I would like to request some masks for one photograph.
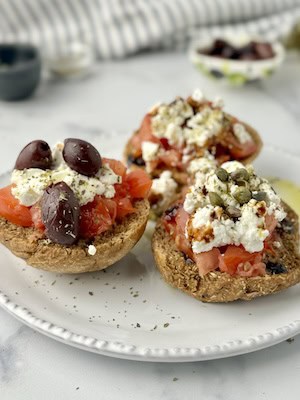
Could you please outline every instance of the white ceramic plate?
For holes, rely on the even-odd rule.
[[[147,361],[160,361],[171,362],[205,360],[226,357],[258,350],[278,343],[300,332],[300,287],[297,286],[278,294],[248,302],[238,302],[226,304],[204,304],[165,284],[154,265],[150,247],[151,226],[149,226],[144,236],[132,252],[119,262],[105,271],[75,276],[55,274],[37,270],[27,266],[2,246],[0,250],[0,303],[3,308],[20,320],[34,329],[57,340],[82,349],[114,357]],[[299,184],[300,159],[267,145],[256,164],[258,172],[266,176],[276,176],[289,179]],[[6,183],[8,176],[3,176],[0,181],[0,187]]]

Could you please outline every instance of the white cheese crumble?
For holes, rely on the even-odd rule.
[[[79,201],[80,206],[84,205],[92,201],[96,195],[102,195],[107,198],[112,198],[115,194],[114,184],[121,183],[121,177],[115,174],[108,165],[103,164],[99,171],[94,177],[90,177],[80,174],[68,167],[61,155],[63,147],[63,143],[58,143],[53,150],[54,165],[56,169],[48,170],[44,170],[33,168],[22,170],[14,170],[10,181],[15,185],[12,189],[12,194],[25,206],[31,206],[40,200],[46,188],[53,183],[65,182],[74,192]]]
[[[159,148],[159,144],[148,141],[144,141],[142,144],[142,157],[145,162],[146,166],[146,170],[150,173],[151,169],[150,165],[151,161],[155,160],[158,154]]]
[[[202,147],[206,144],[208,140],[214,136],[218,135],[222,129],[224,117],[224,113],[218,109],[213,109],[207,106],[203,110],[197,113],[191,118],[187,122],[187,126],[184,130],[184,134],[185,140],[188,145],[194,145]]]
[[[246,129],[244,125],[240,123],[235,123],[233,126],[233,132],[235,136],[241,144],[244,144],[248,142],[252,142],[253,140],[250,134]]]
[[[213,156],[210,156],[210,158],[204,157],[196,158],[191,161],[188,167],[188,172],[193,175],[197,172],[207,173],[208,172],[216,167],[217,163]]]
[[[41,198],[45,190],[52,182],[50,169],[45,171],[40,169],[34,168],[29,169],[21,170],[13,170],[11,178],[11,183],[14,185],[11,190],[13,196],[19,200],[21,204],[27,206],[31,206],[37,202]]]
[[[171,200],[173,199],[178,187],[178,185],[174,179],[173,180],[172,175],[170,171],[163,171],[159,178],[155,179],[153,179],[152,185],[151,192],[155,194],[161,195],[161,199],[158,203],[158,207],[162,208],[167,207]]]
[[[221,109],[223,106],[223,101],[219,96],[211,103],[205,98],[201,90],[197,89],[190,98],[199,103],[199,110],[194,110],[187,100],[179,98],[169,104],[162,104],[155,108],[151,120],[153,134],[159,138],[166,138],[170,144],[176,146],[189,145],[203,147],[210,138],[219,134],[223,126],[225,115]]]
[[[194,184],[190,189],[185,198],[184,204],[184,208],[190,215],[186,228],[186,236],[190,241],[194,252],[199,253],[211,250],[212,248],[232,244],[237,246],[242,245],[250,253],[262,251],[264,247],[264,240],[270,235],[266,225],[266,219],[267,215],[273,215],[278,222],[282,221],[286,215],[282,207],[280,198],[274,191],[266,180],[256,176],[252,166],[245,167],[239,162],[233,161],[224,163],[221,167],[231,173],[242,168],[247,170],[249,177],[249,181],[245,182],[243,187],[247,187],[251,191],[252,196],[258,192],[264,192],[267,197],[266,201],[259,201],[252,198],[244,204],[240,204],[234,196],[239,187],[230,175],[227,182],[222,182],[216,175],[217,166],[207,172],[197,171]],[[221,197],[223,203],[222,207],[211,203],[210,196],[211,191]],[[239,216],[233,218],[228,214],[227,209],[228,206],[234,207]],[[209,237],[200,235],[204,232],[208,233]]]
[[[95,246],[93,245],[89,245],[88,248],[88,254],[92,256],[94,256],[96,254],[97,250]]]
[[[205,98],[203,92],[198,88],[196,89],[195,89],[191,97],[194,101],[199,102],[201,102],[205,100]]]

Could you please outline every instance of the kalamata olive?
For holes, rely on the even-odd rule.
[[[249,202],[251,200],[252,194],[250,190],[248,188],[244,187],[239,187],[234,193],[234,198],[242,205]]]
[[[222,200],[221,196],[214,192],[209,192],[208,194],[210,202],[213,206],[221,206],[219,207],[223,206],[223,198]]]
[[[74,139],[70,138],[64,140],[63,158],[70,168],[83,175],[88,176],[94,176],[98,172],[102,165],[101,157],[99,153],[95,147],[89,143],[83,140],[79,139]]]
[[[47,142],[40,140],[35,140],[26,145],[20,153],[16,161],[15,165],[15,169],[20,170],[32,168],[37,168],[45,170],[46,169],[50,169],[52,161],[52,157],[51,150]]]
[[[229,176],[228,172],[224,169],[223,168],[219,168],[216,170],[216,174],[219,180],[223,181],[221,182],[225,182],[227,181]]]
[[[46,228],[46,233],[50,240],[61,245],[72,245],[79,239],[79,230],[80,208],[78,200],[70,187],[65,182],[61,182],[50,186],[46,189],[42,197],[41,202],[42,220]]]

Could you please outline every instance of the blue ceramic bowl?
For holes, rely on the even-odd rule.
[[[29,97],[34,91],[40,82],[41,72],[41,61],[39,51],[34,46],[17,44],[0,44],[0,99],[9,101],[20,100]]]

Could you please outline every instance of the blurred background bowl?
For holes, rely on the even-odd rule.
[[[201,54],[201,50],[204,52],[213,47],[216,38],[212,38],[202,42],[194,40],[191,44],[189,52],[189,56],[191,61],[200,72],[211,78],[220,80],[233,85],[242,85],[248,83],[255,82],[266,78],[273,74],[281,65],[285,57],[285,51],[283,45],[279,42],[270,42],[274,55],[272,58],[253,60],[244,60],[224,58],[205,54]],[[260,43],[266,43],[266,41],[256,37],[238,37],[229,36],[221,38],[230,44],[237,47],[245,46],[246,45],[253,41]]]
[[[9,101],[20,100],[29,97],[34,91],[40,82],[41,74],[41,60],[39,52],[33,45],[9,44],[0,44],[0,99]]]

